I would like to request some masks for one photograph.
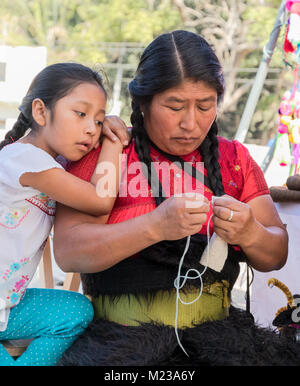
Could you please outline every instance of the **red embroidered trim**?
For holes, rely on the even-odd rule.
[[[49,208],[44,204],[40,202],[36,199],[30,198],[31,199],[24,199],[28,202],[37,207],[45,213],[50,216],[55,216],[55,212],[56,212],[55,208]]]

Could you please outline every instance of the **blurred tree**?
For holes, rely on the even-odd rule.
[[[88,8],[83,4],[78,8],[78,12],[81,17],[82,22],[77,25],[76,29],[82,37],[99,42],[138,42],[144,44],[149,43],[156,35],[174,28],[180,23],[180,17],[175,9],[170,8],[169,0],[162,0],[158,1],[148,0],[90,0]]]
[[[7,36],[4,43],[14,45],[18,44],[41,45],[48,47],[49,62],[61,60],[65,58],[70,60],[74,59],[92,63],[105,60],[98,48],[100,42],[138,42],[146,45],[157,35],[165,31],[176,28],[180,23],[180,17],[177,11],[169,7],[169,0],[41,0],[13,0],[1,0],[0,9],[0,19],[3,24],[5,19]]]
[[[215,0],[208,2],[204,0],[172,0],[173,5],[178,9],[185,27],[202,35],[214,46],[215,51],[223,66],[226,83],[226,90],[220,116],[224,135],[230,137],[234,136],[254,78],[255,72],[250,69],[258,68],[262,55],[262,49],[268,40],[274,24],[281,0]],[[264,88],[258,107],[259,113],[255,114],[248,136],[255,141],[260,140],[266,142],[267,138],[263,134],[267,129],[271,129],[274,125],[274,108],[279,101],[278,94],[282,85],[282,78],[284,74],[277,71],[270,73],[268,83]],[[273,67],[283,66],[281,48],[275,50],[271,65]]]
[[[212,44],[223,65],[226,79],[226,93],[219,118],[222,124],[222,134],[232,138],[235,134],[255,73],[252,69],[258,67],[262,54],[262,49],[269,37],[281,0],[193,0],[13,0],[1,0],[0,7],[1,42],[10,45],[45,45],[48,50],[48,63],[73,60],[95,66],[98,62],[103,65],[111,83],[113,96],[120,92],[123,101],[121,113],[128,123],[130,111],[130,104],[127,87],[128,82],[132,77],[140,54],[144,46],[160,33],[180,28],[188,29],[201,34]],[[276,71],[269,74],[263,92],[252,121],[248,139],[255,141],[267,141],[268,135],[274,128],[277,108],[279,104],[282,88],[286,87],[285,72]],[[271,67],[283,67],[280,43],[272,58]],[[120,73],[119,63],[124,64]]]
[[[112,89],[112,98],[118,100],[111,102],[120,104],[118,93],[121,91],[122,103],[122,114],[128,123],[131,108],[127,88],[128,81],[133,75],[137,65],[139,56],[144,46],[160,33],[175,29],[182,25],[178,11],[170,6],[170,0],[13,0],[0,0],[0,22],[3,26],[2,43],[12,45],[42,45],[47,47],[48,53],[48,63],[63,61],[78,61],[97,68],[100,72],[104,69]],[[125,64],[120,72],[119,64]]]

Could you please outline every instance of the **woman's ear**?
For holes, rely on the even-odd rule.
[[[33,100],[32,105],[32,116],[34,120],[40,127],[45,126],[46,122],[46,117],[47,109],[44,103],[40,98],[37,98]]]

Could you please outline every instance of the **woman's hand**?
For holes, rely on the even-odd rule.
[[[186,193],[179,197],[172,196],[166,200],[153,211],[149,213],[154,229],[159,235],[159,239],[164,240],[175,240],[183,238],[190,235],[198,233],[201,229],[207,218],[207,214],[209,210],[209,201],[203,196],[199,194]]]
[[[114,142],[118,139],[119,139],[123,146],[123,147],[127,146],[131,138],[131,134],[124,121],[117,116],[111,115],[107,115],[104,120],[101,135],[101,137],[105,136]],[[99,142],[96,146],[97,147],[99,146]]]
[[[259,271],[268,271],[281,268],[285,264],[288,250],[288,236],[285,228],[280,219],[270,195],[257,196],[246,204],[226,195],[216,198],[213,207],[213,219],[214,231],[229,244],[238,245],[242,248],[253,268]]]
[[[224,240],[229,244],[240,245],[246,245],[251,238],[251,233],[255,228],[257,223],[251,208],[248,204],[241,202],[230,196],[226,195],[214,198],[213,213],[214,215],[212,220],[213,222],[214,231]]]

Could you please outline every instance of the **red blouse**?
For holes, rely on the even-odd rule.
[[[261,170],[255,161],[251,157],[247,148],[236,140],[230,141],[219,136],[219,160],[225,193],[243,202],[247,202],[261,195],[269,194],[269,190]],[[153,210],[156,206],[152,191],[145,176],[142,171],[140,162],[134,148],[133,140],[130,145],[124,149],[122,157],[124,164],[122,168],[122,175],[119,194],[116,200],[107,223],[118,223],[144,214]],[[173,164],[168,178],[164,178],[164,172],[161,172],[160,177],[164,191],[167,197],[171,196],[182,191],[191,191],[186,187],[191,186],[194,190],[197,182],[197,191],[205,195],[210,202],[213,193],[209,188],[197,181],[179,167]],[[71,173],[87,181],[91,179],[93,173],[96,166],[100,150],[100,148],[92,151],[79,161],[69,164],[67,170]],[[187,155],[180,157],[186,162],[191,163],[194,167],[203,172],[202,159],[197,149],[195,151]],[[167,159],[159,152],[151,146],[150,155],[155,165],[156,170],[164,165],[169,165],[173,163]],[[201,233],[206,233],[206,224],[201,228]],[[210,233],[212,234],[212,225],[210,222]],[[211,208],[207,218],[209,219],[211,212]],[[205,168],[203,173],[207,175]]]

